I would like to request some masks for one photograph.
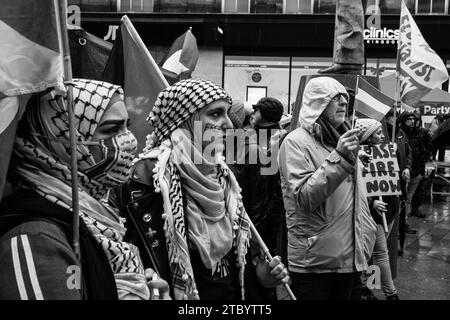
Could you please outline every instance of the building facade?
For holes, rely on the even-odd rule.
[[[318,69],[331,65],[332,59],[336,0],[109,0],[71,0],[68,14],[79,12],[79,23],[86,31],[112,42],[122,15],[127,14],[157,62],[162,59],[173,41],[191,27],[200,48],[200,57],[193,76],[209,79],[223,85],[234,99],[253,102],[264,96],[273,96],[282,101],[288,114],[294,104],[301,75],[316,73]],[[366,62],[364,68],[365,74],[379,77],[381,90],[393,97],[396,50],[399,24],[400,0],[363,0],[366,24],[364,33]],[[445,38],[450,32],[449,0],[407,0],[405,2],[428,43],[441,57],[450,67],[450,43]],[[444,83],[443,88],[448,90],[448,84]]]

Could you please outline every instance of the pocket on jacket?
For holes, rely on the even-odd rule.
[[[345,244],[342,236],[330,229],[325,229],[320,234],[307,238],[308,245],[306,249],[306,262],[307,266],[312,268],[319,267],[326,269],[338,269],[344,267],[345,255]]]

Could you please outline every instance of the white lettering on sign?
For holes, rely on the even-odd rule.
[[[366,23],[367,28],[363,32],[364,39],[366,43],[387,44],[396,44],[398,40],[399,34],[399,29],[389,29],[385,27],[381,29],[381,19],[380,10],[378,5],[371,5],[367,7],[366,13],[372,14],[367,18]]]
[[[446,106],[435,106],[425,105],[423,108],[423,115],[443,115],[450,114],[450,107]]]
[[[396,153],[397,147],[395,143],[390,143],[388,144],[379,144],[371,146],[362,146],[365,152],[372,155],[372,160],[362,169],[362,179],[366,187],[367,192],[367,196],[371,197],[376,196],[399,195],[401,194],[399,167],[397,160]]]

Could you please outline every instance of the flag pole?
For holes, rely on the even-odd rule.
[[[252,236],[254,236],[259,245],[260,245],[261,249],[269,260],[272,260],[272,257],[268,248],[261,237],[253,223],[248,215],[247,214],[247,218],[249,223]],[[290,296],[291,300],[297,300],[290,287],[288,283],[283,284],[289,296]]]
[[[400,61],[401,39],[401,19],[403,15],[403,8],[405,4],[404,4],[403,0],[401,2],[401,10],[399,24],[399,31],[400,29],[399,35],[397,41],[396,65],[396,78],[395,83],[396,81],[396,86],[395,103],[393,112],[394,122],[392,126],[392,135],[391,140],[394,144],[395,140],[396,126],[397,110],[397,106],[399,102],[401,105],[400,90]]]
[[[72,73],[70,52],[67,27],[67,0],[58,1],[59,7],[59,16],[60,32],[59,36],[62,44],[62,49],[64,73],[64,78],[67,89],[67,104],[66,106],[68,113],[70,147],[71,155],[71,174],[72,196],[73,228],[73,234],[72,245],[77,258],[80,259],[79,234],[79,205],[78,182],[78,172],[77,157],[76,138],[74,121],[73,102]],[[64,99],[61,98],[61,101],[64,105]]]
[[[355,102],[353,106],[352,122],[351,129],[354,129],[355,117]],[[355,101],[356,99],[356,95],[358,94],[359,80],[360,76],[358,74],[357,77],[355,92]]]
[[[121,18],[122,24],[123,22],[128,29],[131,35],[135,41],[147,55],[148,59],[153,66],[153,67],[156,71],[158,75],[162,80],[164,84],[165,88],[169,86],[169,84],[156,63],[139,35],[134,27],[134,26],[128,17],[128,16],[125,15]]]
[[[400,51],[399,44],[398,45],[396,61],[396,78],[395,83],[396,87],[395,102],[393,113],[393,120],[392,131],[392,135],[391,139],[394,144],[395,141],[396,125],[397,111],[397,107],[398,103],[401,103],[400,98],[400,57],[399,55]],[[400,39],[398,39],[398,41],[400,44]]]

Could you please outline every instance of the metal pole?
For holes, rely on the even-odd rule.
[[[289,58],[289,70],[288,87],[288,96],[287,113],[290,114],[291,114],[291,102],[290,104],[291,98],[291,89],[292,67],[292,54]]]
[[[73,223],[73,238],[72,243],[74,251],[78,259],[80,258],[79,235],[79,206],[78,183],[78,170],[77,159],[76,138],[74,122],[73,101],[73,89],[71,85],[67,85],[67,103],[66,107],[68,112],[69,120],[69,133],[71,156],[72,201]],[[72,80],[72,74],[70,52],[67,27],[67,0],[59,1],[59,17],[61,34],[62,50],[64,70],[64,76],[65,82],[70,84]],[[62,104],[65,101],[61,98]]]

